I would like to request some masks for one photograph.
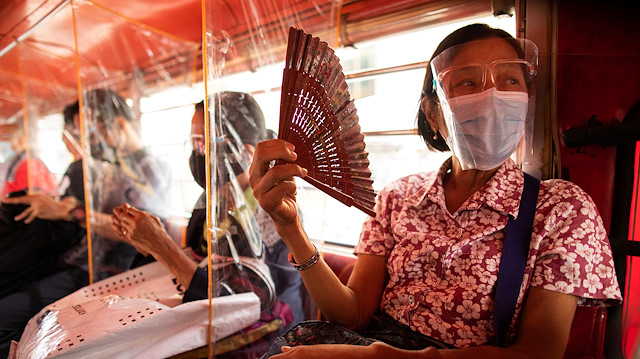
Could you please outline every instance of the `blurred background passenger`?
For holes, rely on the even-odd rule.
[[[161,216],[169,209],[166,201],[170,178],[167,166],[151,155],[142,147],[140,139],[130,122],[133,118],[131,110],[123,98],[113,91],[99,89],[84,94],[87,116],[88,140],[91,156],[81,156],[79,125],[79,107],[77,102],[66,107],[64,111],[65,122],[63,140],[75,159],[68,168],[58,188],[62,195],[58,198],[42,193],[38,193],[2,199],[2,207],[12,206],[11,211],[5,210],[7,232],[16,233],[18,229],[31,231],[44,226],[65,227],[66,235],[60,234],[65,245],[44,254],[47,260],[54,260],[59,266],[39,271],[43,277],[30,280],[6,295],[0,298],[0,357],[7,353],[11,340],[18,340],[28,320],[45,306],[89,284],[88,252],[84,191],[83,160],[87,161],[89,184],[94,206],[92,226],[92,255],[95,281],[129,269],[136,254],[136,250],[111,231],[109,213],[117,206],[128,202]],[[40,243],[53,234],[40,230],[42,236],[32,241]]]
[[[10,199],[0,204],[0,236],[3,240],[0,245],[0,331],[0,357],[7,357],[11,340],[18,340],[28,320],[42,308],[88,284],[87,263],[74,263],[65,261],[65,253],[80,248],[86,249],[86,232],[70,215],[71,210],[84,202],[84,189],[82,169],[82,154],[78,127],[78,101],[64,108],[64,129],[62,138],[74,161],[70,164],[58,186],[59,198],[43,193],[34,193],[28,196]]]
[[[171,177],[168,165],[146,151],[132,123],[133,117],[131,108],[122,97],[112,90],[96,89],[84,94],[85,113],[88,132],[87,141],[91,156],[85,156],[89,170],[87,175],[93,202],[92,224],[93,257],[96,280],[102,279],[130,268],[136,253],[135,249],[128,244],[120,241],[120,237],[111,230],[110,213],[115,207],[125,203],[144,209],[164,219],[169,211],[168,195]],[[35,195],[9,199],[5,203],[22,204],[30,206],[17,219],[29,222],[36,218],[51,220],[66,220],[73,221],[84,227],[86,223],[82,169],[82,161],[76,160],[69,167],[59,188],[68,200],[63,207],[52,198]],[[75,102],[65,109],[65,129],[63,137],[71,152],[80,151],[79,108]],[[84,244],[67,253],[65,261],[85,268],[88,262],[86,240]]]

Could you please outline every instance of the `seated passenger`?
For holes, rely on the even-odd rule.
[[[80,143],[79,135],[72,136],[77,125],[78,103],[66,107],[64,111],[64,122],[63,141],[75,160],[67,169],[57,189],[58,199],[47,194],[35,194],[15,200],[7,199],[0,206],[0,234],[3,239],[0,256],[3,289],[0,293],[0,357],[7,357],[11,340],[18,340],[28,320],[43,307],[63,297],[88,284],[88,276],[84,262],[85,269],[76,267],[77,263],[68,263],[63,259],[67,251],[72,251],[84,241],[86,246],[86,237],[85,230],[72,220],[70,215],[64,220],[59,216],[66,215],[78,204],[84,202],[84,191]],[[19,203],[29,197],[28,205]],[[43,219],[49,213],[51,217]],[[74,126],[74,113],[76,121]]]
[[[89,137],[92,157],[87,162],[92,185],[91,192],[96,209],[92,222],[93,266],[96,281],[128,269],[137,251],[111,231],[109,212],[115,207],[124,203],[131,203],[163,216],[169,206],[165,204],[170,181],[169,169],[156,158],[147,153],[141,144],[139,136],[130,123],[133,117],[130,108],[118,94],[109,90],[94,90],[85,94],[85,102],[92,117],[86,122],[96,125],[103,133],[92,131]],[[23,206],[21,210],[13,214],[15,221],[14,227],[42,226],[39,220],[73,223],[76,230],[65,239],[76,244],[63,253],[53,251],[49,254],[58,265],[56,269],[43,273],[45,277],[24,285],[0,299],[0,356],[7,351],[11,340],[18,340],[28,321],[44,307],[89,284],[88,249],[87,238],[84,229],[86,224],[82,167],[86,158],[74,160],[67,170],[59,187],[61,197],[57,198],[41,193],[3,199],[3,205]],[[77,151],[79,147],[79,110],[77,102],[65,108],[65,143],[73,146],[70,151]],[[107,146],[103,146],[100,135],[104,135]],[[79,241],[75,236],[78,229],[81,233]],[[113,162],[106,162],[109,157]]]
[[[519,214],[525,176],[510,157],[525,133],[525,120],[531,115],[536,60],[527,60],[522,53],[537,54],[534,44],[526,40],[517,41],[506,32],[476,23],[457,30],[445,38],[436,49],[426,73],[418,117],[418,130],[429,147],[453,153],[437,172],[413,174],[389,184],[378,194],[375,217],[367,218],[354,252],[358,257],[347,285],[343,285],[321,257],[303,229],[295,204],[296,194],[295,176],[303,177],[309,172],[295,164],[269,166],[272,160],[295,161],[297,148],[281,139],[258,143],[251,168],[250,184],[262,208],[270,214],[280,235],[292,252],[292,264],[300,270],[307,289],[323,314],[334,323],[361,332],[348,338],[363,345],[321,345],[346,342],[324,328],[336,329],[329,324],[296,327],[274,345],[266,356],[285,351],[277,358],[394,357],[447,358],[561,358],[565,350],[576,305],[616,305],[621,299],[606,231],[592,199],[576,185],[563,180],[553,179],[540,182],[531,238],[523,254],[524,278],[513,287],[517,299],[504,346],[496,346],[494,299],[507,223]]]
[[[221,125],[218,133],[224,134],[216,139],[217,173],[213,173],[217,187],[218,229],[212,233],[213,252],[218,256],[229,257],[236,255],[247,258],[256,258],[266,262],[274,284],[277,298],[276,306],[267,309],[277,313],[280,301],[289,306],[278,315],[285,317],[285,326],[304,319],[300,294],[301,282],[299,274],[287,264],[288,250],[275,231],[272,220],[258,207],[248,185],[248,169],[255,146],[259,142],[267,139],[268,131],[265,127],[263,114],[257,103],[250,95],[236,92],[225,92],[214,99],[215,107],[220,102]],[[208,278],[205,270],[197,266],[194,258],[199,261],[207,256],[207,244],[204,230],[206,217],[206,191],[200,197],[195,206],[188,224],[186,242],[193,256],[188,256],[163,228],[159,220],[150,214],[127,205],[120,206],[114,210],[113,229],[135,246],[140,253],[150,254],[172,272],[180,283],[187,289],[183,301],[207,298]],[[204,107],[202,102],[197,105],[192,121],[191,136],[193,145],[189,163],[194,178],[201,187],[206,188],[204,140]],[[224,284],[231,284],[238,272],[221,274]],[[262,353],[269,345],[259,347]],[[252,351],[256,353],[258,349],[253,345]]]
[[[30,284],[40,279],[51,275],[65,268],[59,256],[77,244],[84,235],[84,230],[75,223],[70,221],[52,221],[35,218],[26,218],[34,212],[25,211],[27,205],[3,203],[0,206],[0,233],[3,240],[1,244],[0,259],[0,297],[10,294],[26,290]],[[71,131],[74,126],[73,114],[68,111],[74,111],[77,118],[78,106],[77,102],[73,105],[67,106],[64,111],[64,129],[62,138],[74,161],[68,168],[58,186],[57,193],[61,194],[58,201],[53,199],[50,195],[40,196],[48,199],[47,204],[60,206],[58,212],[67,212],[75,206],[77,199],[84,203],[83,179],[81,155],[79,136],[71,136]],[[13,197],[26,194],[26,191],[9,193]]]
[[[125,203],[145,209],[164,219],[167,215],[171,174],[168,166],[157,158],[147,152],[143,146],[139,135],[131,123],[134,115],[125,100],[114,91],[100,89],[87,92],[84,97],[88,117],[90,159],[87,164],[90,171],[88,177],[92,186],[91,191],[94,209],[91,226],[94,233],[93,239],[95,281],[129,269],[136,253],[134,248],[121,240],[120,236],[111,230],[110,219],[112,209]],[[28,223],[34,219],[74,221],[80,225],[85,226],[84,186],[75,185],[64,188],[71,192],[64,198],[75,198],[75,203],[62,203],[50,197],[39,195],[31,195],[2,200],[10,204],[21,204],[30,206],[17,219]],[[65,129],[78,135],[79,121],[78,114],[79,108],[74,104],[65,111]],[[88,262],[86,247],[86,244],[67,254],[66,261],[85,266]],[[76,160],[69,168],[64,178],[82,180],[79,171],[82,167],[82,162]],[[63,186],[68,183],[63,179]]]

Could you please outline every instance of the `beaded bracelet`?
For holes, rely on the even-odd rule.
[[[297,270],[298,271],[303,271],[308,269],[315,265],[318,261],[320,257],[320,254],[315,245],[314,246],[315,252],[309,259],[302,263],[298,264],[295,261],[291,253],[292,252],[289,252],[288,259],[291,264],[292,264],[293,268]]]

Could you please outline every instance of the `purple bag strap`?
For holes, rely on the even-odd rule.
[[[524,186],[517,220],[510,216],[506,229],[503,252],[499,268],[494,305],[494,327],[496,338],[495,346],[505,346],[506,337],[515,311],[515,307],[521,286],[529,250],[533,227],[533,223],[536,207],[540,181],[531,175],[524,173]]]

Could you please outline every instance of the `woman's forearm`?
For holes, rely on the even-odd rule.
[[[359,305],[356,293],[341,282],[325,261],[321,258],[313,266],[308,269],[300,271],[302,279],[307,290],[319,309],[326,317],[347,327],[354,327],[358,325],[359,311]],[[277,227],[278,232],[289,249],[293,258],[296,263],[303,263],[315,254],[316,248],[311,242],[299,221],[296,225],[292,225],[287,228]]]
[[[157,244],[151,253],[155,259],[164,265],[175,276],[179,283],[183,285],[185,289],[189,287],[194,274],[196,271],[197,265],[165,232],[166,236],[158,239]]]

